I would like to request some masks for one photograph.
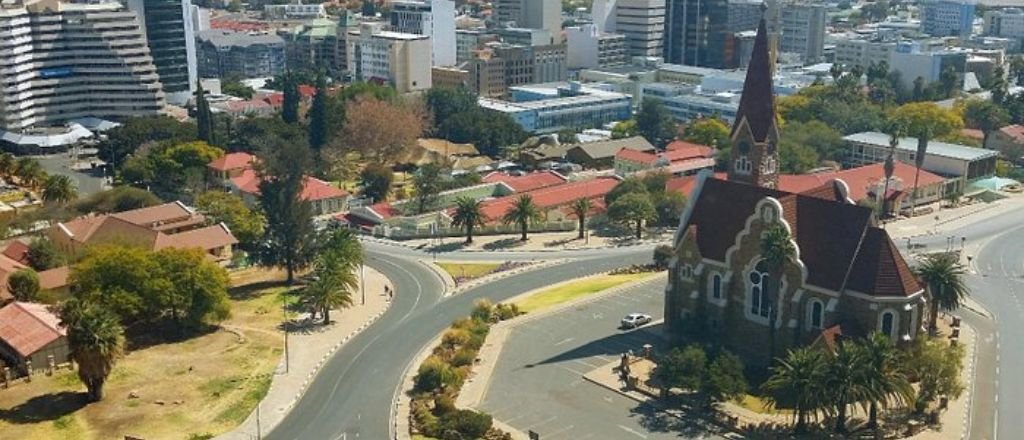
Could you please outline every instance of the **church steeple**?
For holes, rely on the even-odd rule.
[[[732,147],[728,174],[729,179],[760,186],[775,188],[778,182],[778,129],[773,88],[773,63],[770,51],[765,19],[762,17],[756,35],[750,61],[747,70],[743,90],[731,135]]]

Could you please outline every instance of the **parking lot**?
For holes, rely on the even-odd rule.
[[[657,322],[662,316],[664,280],[659,279],[586,304],[530,321],[518,326],[509,334],[480,407],[498,419],[524,432],[535,431],[545,440],[554,439],[647,439],[710,438],[699,429],[672,417],[662,415],[645,405],[582,379],[585,373],[614,361],[629,349],[638,354],[644,344],[651,343],[657,350],[665,348],[660,336],[659,323],[632,330],[619,329],[619,320],[627,314],[636,312],[650,314]]]

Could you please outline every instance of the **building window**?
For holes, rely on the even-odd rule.
[[[717,300],[722,298],[722,278],[720,274],[715,273],[711,279],[711,294],[712,298]]]
[[[734,168],[735,168],[736,172],[743,174],[750,174],[752,167],[752,165],[749,159],[745,156],[742,156],[736,160]]]
[[[824,307],[821,301],[813,299],[808,304],[808,329],[823,329],[823,317]]]
[[[773,307],[770,291],[771,280],[765,262],[761,260],[749,274],[750,288],[750,311],[751,315],[768,318]]]
[[[891,338],[894,337],[894,333],[896,328],[896,314],[892,311],[886,311],[881,314],[880,318],[879,327],[879,331]]]
[[[692,265],[688,264],[683,264],[680,268],[679,273],[680,279],[685,280],[691,280],[693,277],[693,269]]]

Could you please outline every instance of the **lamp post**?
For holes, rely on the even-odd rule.
[[[360,267],[360,276],[361,298],[361,305],[365,305],[365,264],[361,262]]]
[[[288,335],[288,324],[287,303],[287,296],[282,293],[282,307],[284,322],[283,321],[284,339],[284,345],[285,371],[286,375],[289,371],[290,367],[290,363]]]

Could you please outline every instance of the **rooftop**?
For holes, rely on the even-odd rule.
[[[503,182],[517,192],[524,192],[565,183],[568,178],[556,172],[548,170],[522,175],[513,175],[503,172],[493,172],[483,177],[482,181],[486,183],[499,182]]]
[[[967,161],[974,161],[991,157],[996,157],[999,153],[995,151],[932,140],[928,142],[927,154]],[[860,132],[843,137],[847,141],[883,147],[889,147],[889,135],[881,132]],[[897,146],[899,150],[916,153],[918,142],[916,138],[902,137]]]
[[[0,339],[17,352],[21,357],[29,357],[47,345],[66,335],[64,328],[59,325],[59,318],[43,304],[19,302],[13,302],[0,309]]]
[[[217,47],[246,47],[260,45],[277,45],[284,46],[285,40],[276,34],[265,32],[244,32],[222,29],[211,29],[202,31],[196,33],[197,39],[208,42]]]
[[[595,179],[567,183],[503,197],[484,202],[481,211],[485,218],[490,222],[499,221],[516,201],[520,197],[525,194],[530,196],[535,204],[542,210],[548,210],[562,206],[580,198],[602,198],[621,181],[613,177],[599,177]]]

